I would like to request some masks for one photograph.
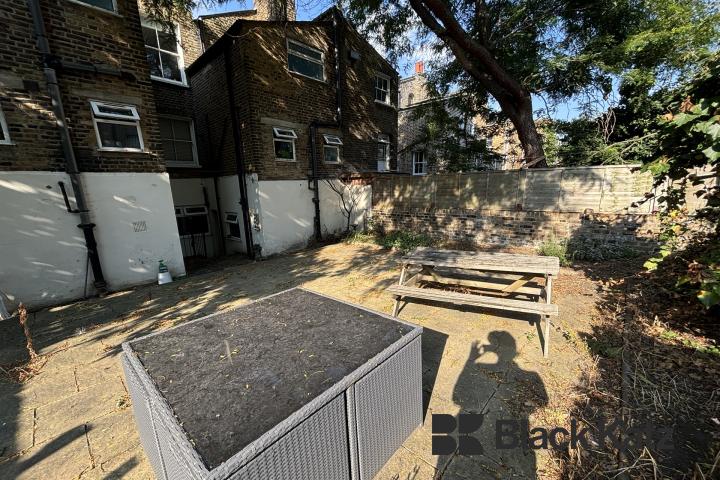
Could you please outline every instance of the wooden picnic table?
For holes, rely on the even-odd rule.
[[[539,315],[545,319],[545,327],[543,335],[543,353],[546,358],[549,353],[550,317],[558,314],[557,306],[552,303],[552,281],[559,273],[559,260],[555,257],[535,256],[503,253],[444,250],[420,247],[402,258],[402,268],[398,284],[387,289],[395,298],[393,316],[398,316],[401,300],[408,298],[417,298],[460,305],[467,305]],[[448,286],[464,289],[464,292],[448,290]],[[442,288],[435,288],[429,285],[437,284]]]

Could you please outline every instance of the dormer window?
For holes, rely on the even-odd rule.
[[[323,52],[293,40],[288,39],[287,43],[288,55],[288,69],[292,72],[321,81],[325,81],[324,70],[324,57]]]
[[[179,30],[176,25],[173,31],[167,31],[163,26],[147,20],[143,20],[142,25],[142,29],[148,63],[150,67],[151,78],[158,80],[186,85],[183,59],[183,54],[180,42]]]

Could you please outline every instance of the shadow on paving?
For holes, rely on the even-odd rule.
[[[470,343],[469,350],[455,382],[447,388],[438,385],[438,375],[455,375],[448,371],[448,361],[455,361],[447,351],[450,335],[424,326],[422,342],[423,348],[423,380],[424,416],[423,429],[430,440],[415,453],[436,468],[435,478],[448,480],[503,479],[507,478],[538,479],[535,452],[520,445],[515,448],[498,448],[496,441],[496,422],[510,420],[526,434],[531,415],[548,404],[548,394],[539,373],[523,369],[516,360],[520,353],[515,336],[508,331],[494,330],[487,333],[487,341],[473,341],[460,335],[453,335],[453,341]],[[452,453],[429,457],[432,440],[444,435],[444,431],[433,431],[433,414],[450,415],[457,419],[462,415],[471,415],[467,421],[458,420],[453,431],[448,435],[452,438],[453,448]],[[473,429],[466,433],[479,441],[480,450],[467,454],[461,451],[460,429]],[[539,317],[529,314],[501,312],[502,318],[539,325]],[[452,306],[455,310],[474,314],[471,322],[482,321],[481,314],[488,313],[487,309],[469,306]],[[418,465],[408,473],[394,475],[391,480],[412,480],[422,477]],[[449,305],[421,299],[413,299],[411,303],[446,308]],[[440,373],[440,361],[445,362]],[[506,437],[504,442],[509,442],[511,437]],[[405,302],[400,311],[408,306]]]
[[[368,278],[395,270],[398,256],[373,246],[355,246],[348,257],[336,258],[322,254],[323,249],[309,250],[252,263],[243,258],[228,258],[226,262],[215,263],[198,273],[161,286],[149,285],[112,293],[103,298],[94,298],[34,312],[29,315],[29,323],[36,350],[42,355],[52,356],[99,345],[100,353],[92,363],[116,357],[121,350],[121,343],[186,321],[203,317],[320,278],[338,278],[352,274]],[[24,409],[20,392],[35,380],[21,384],[13,383],[2,373],[0,380],[0,478],[12,478],[52,455],[61,457],[77,453],[73,448],[81,441],[87,455],[86,438],[80,438],[84,432],[74,429],[54,438],[35,444],[33,429],[33,409]],[[0,358],[6,367],[27,361],[24,336],[16,325],[16,319],[0,322]],[[131,460],[115,467],[109,478],[120,478],[134,468],[137,461]],[[390,278],[378,280],[372,290],[382,291],[394,280]],[[254,280],[255,274],[263,271],[263,281]]]

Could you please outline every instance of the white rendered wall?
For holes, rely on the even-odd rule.
[[[324,236],[326,233],[339,234],[345,232],[347,224],[347,220],[343,213],[342,203],[338,194],[329,186],[324,179],[319,182],[320,188],[320,204],[322,231]],[[337,180],[329,180],[339,189],[345,192],[346,200],[354,199],[355,205],[350,221],[350,225],[356,225],[359,230],[364,229],[365,222],[372,205],[372,187],[369,185],[346,185]]]
[[[0,289],[17,301],[22,301],[33,308],[56,304],[82,297],[84,291],[87,259],[82,231],[78,228],[79,216],[67,212],[58,183],[64,181],[73,209],[75,205],[68,175],[58,172],[0,172]],[[109,288],[115,290],[131,285],[155,281],[157,277],[157,259],[164,259],[174,277],[185,274],[167,173],[84,173],[82,179],[95,228],[102,268]],[[87,293],[94,294],[92,271],[88,270]]]
[[[169,177],[167,173],[82,173],[88,205],[97,226],[95,230],[104,274],[110,290],[157,280],[158,260],[163,259],[173,277],[185,275],[184,265],[172,200]]]
[[[233,212],[239,215],[240,220],[242,217],[242,210],[240,202],[240,191],[237,174],[236,175],[224,176],[218,178],[218,189],[220,201],[220,207],[221,215],[224,222],[225,212]],[[241,219],[239,224],[241,237],[237,239],[234,238],[225,238],[226,254],[240,253],[246,253],[244,234],[244,227]],[[225,230],[227,236],[227,226],[222,226]]]
[[[259,199],[260,227],[262,235],[254,233],[256,242],[261,241],[263,257],[286,251],[305,247],[314,234],[314,208],[312,200],[313,192],[309,189],[307,180],[280,180],[276,181],[257,181],[257,194]],[[322,234],[339,233],[345,230],[346,221],[340,206],[340,199],[324,181],[320,181],[320,203]],[[351,223],[362,225],[364,218],[371,206],[371,186],[354,186],[349,188],[360,190],[361,194]]]
[[[69,175],[59,172],[0,172],[0,287],[15,303],[23,302],[30,307],[50,305],[81,297],[83,293],[87,256],[82,231],[76,226],[80,223],[79,216],[67,212],[58,183],[64,181],[68,194],[72,196]],[[92,275],[90,271],[88,292],[92,292]]]

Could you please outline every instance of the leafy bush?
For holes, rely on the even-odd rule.
[[[567,255],[573,261],[602,261],[614,259],[628,258],[632,258],[636,257],[640,254],[637,250],[625,245],[615,244],[584,238],[571,239],[567,243]]]
[[[537,248],[538,254],[542,256],[553,256],[558,258],[561,265],[566,266],[570,264],[570,261],[567,255],[567,242],[561,240],[559,241],[553,238],[546,240]]]
[[[350,244],[360,243],[364,243],[377,244],[378,242],[377,237],[371,233],[365,232],[360,232],[356,231],[351,233],[344,238],[344,242]]]
[[[403,230],[398,230],[389,233],[383,237],[378,239],[379,244],[386,248],[394,248],[406,253],[418,247],[432,245],[432,240],[426,235]]]

